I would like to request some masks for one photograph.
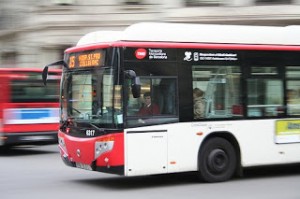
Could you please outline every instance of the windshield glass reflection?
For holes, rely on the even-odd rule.
[[[64,121],[69,118],[75,121],[83,121],[88,122],[95,125],[112,125],[116,123],[122,123],[122,119],[120,119],[121,111],[121,87],[114,86],[114,82],[113,69],[104,67],[96,70],[84,71],[74,71],[66,73],[63,78],[62,87],[62,120]],[[114,92],[118,101],[113,100]]]

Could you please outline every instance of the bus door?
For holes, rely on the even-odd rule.
[[[140,77],[141,83],[141,96],[138,98],[133,98],[131,94],[130,88],[128,85],[128,90],[125,126],[126,159],[125,174],[128,175],[133,175],[167,173],[168,171],[168,143],[167,145],[169,131],[168,126],[163,124],[173,123],[178,121],[177,82],[177,78],[169,76],[164,77],[162,76],[146,76]]]

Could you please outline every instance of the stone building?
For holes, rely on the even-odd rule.
[[[46,64],[62,58],[64,49],[71,46],[75,45],[79,38],[86,33],[97,30],[120,30],[133,23],[144,21],[196,23],[235,24],[260,25],[273,25],[277,26],[294,25],[300,24],[300,0],[104,0],[87,0],[83,1],[75,0],[0,0],[0,67],[42,67]]]

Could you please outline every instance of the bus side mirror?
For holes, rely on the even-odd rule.
[[[140,79],[139,77],[135,77],[133,80],[133,82],[131,86],[132,94],[134,98],[138,98],[140,97],[141,89]]]
[[[43,70],[42,75],[43,82],[46,87],[47,81],[48,71],[48,67],[51,66],[62,65],[66,68],[68,68],[68,65],[63,61],[65,60],[60,60],[62,61],[59,61],[46,65]]]
[[[48,70],[48,66],[45,66],[42,73],[42,77],[44,85],[46,86],[47,82]]]
[[[140,78],[138,77],[136,77],[136,73],[132,70],[126,70],[125,73],[126,76],[131,79],[132,83],[131,81],[131,88],[132,94],[134,98],[139,98],[140,96],[141,91],[141,87]]]

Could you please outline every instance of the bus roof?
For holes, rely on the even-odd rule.
[[[257,26],[235,25],[223,25],[201,24],[166,23],[144,22],[131,25],[122,31],[100,31],[92,32],[82,37],[77,44],[77,46],[87,45],[105,42],[127,41],[152,42],[169,42],[192,43],[208,43],[233,44],[280,45],[300,45],[300,26],[295,25],[282,27],[276,26]]]

